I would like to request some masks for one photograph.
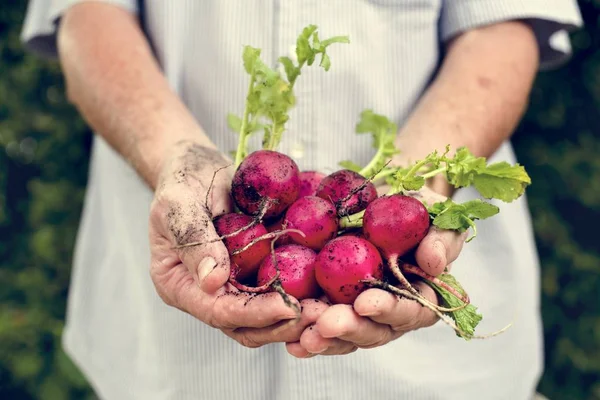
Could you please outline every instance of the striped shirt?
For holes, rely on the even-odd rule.
[[[358,351],[350,355],[299,360],[290,356],[280,342],[257,349],[246,349],[220,332],[161,302],[149,277],[148,215],[152,194],[135,172],[99,135],[94,140],[87,193],[77,241],[63,344],[100,396],[107,399],[238,399],[251,400],[382,399],[529,399],[534,393],[543,365],[538,261],[525,197],[510,204],[500,204],[501,214],[478,224],[478,238],[466,246],[452,269],[484,316],[479,331],[493,332],[513,320],[515,326],[495,339],[466,342],[457,338],[444,323],[413,332],[383,347]],[[353,44],[331,47],[332,69],[326,73],[317,68],[306,69],[295,87],[298,101],[279,149],[293,156],[302,169],[336,170],[338,161],[348,159],[363,164],[374,154],[369,137],[354,134],[354,126],[362,109],[371,108],[388,116],[401,125],[432,78],[440,59],[440,44],[466,29],[511,19],[527,19],[535,29],[544,69],[563,63],[570,53],[567,31],[582,24],[576,0],[244,0],[150,0],[143,2],[131,0],[102,0],[144,17],[146,31],[167,79],[217,145],[225,152],[236,149],[237,136],[227,131],[226,116],[230,111],[241,115],[248,78],[241,64],[242,45],[249,44],[263,49],[264,60],[272,65],[278,55],[292,55],[297,34],[310,22],[320,26],[321,36],[349,35]],[[31,0],[23,30],[23,41],[35,52],[56,57],[55,32],[62,13],[78,0]],[[507,141],[490,160],[516,162],[512,148]],[[478,194],[469,189],[457,192],[457,202],[475,198]]]

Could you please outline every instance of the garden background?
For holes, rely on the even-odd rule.
[[[19,37],[27,1],[23,0],[1,0],[0,7],[0,399],[85,399],[91,396],[86,382],[60,348],[73,245],[87,177],[87,161],[91,133],[64,96],[64,84],[58,65],[25,53]],[[552,399],[600,399],[600,116],[600,0],[579,0],[586,28],[572,35],[574,54],[569,64],[558,70],[539,74],[527,113],[513,139],[520,160],[534,181],[528,192],[543,269],[543,314],[545,330],[546,368],[539,390]]]

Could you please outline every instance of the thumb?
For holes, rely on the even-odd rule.
[[[223,286],[227,283],[230,275],[230,266],[229,255],[226,248],[221,242],[217,242],[210,245],[206,250],[206,256],[199,261],[197,270],[198,280],[201,290],[207,293],[213,293]]]
[[[207,293],[213,293],[227,283],[230,276],[230,257],[227,249],[222,241],[217,241],[219,237],[213,224],[209,223],[210,241],[216,241],[207,246],[205,250],[207,256],[201,260],[198,266],[198,281],[202,290]],[[213,219],[220,215],[231,212],[232,207],[230,196],[225,195],[217,196],[212,195],[212,199],[211,210]]]
[[[194,246],[184,247],[179,250],[179,256],[182,262],[194,276],[202,291],[209,293],[213,293],[226,284],[229,278],[230,270],[230,259],[227,249],[224,244],[220,239],[210,219],[206,216],[203,222],[198,225],[202,226],[189,242],[193,242]]]
[[[431,275],[436,276],[443,273],[444,269],[457,259],[463,247],[466,236],[466,232],[461,234],[454,231],[432,228],[427,235],[421,242],[417,248],[415,256],[417,263],[421,269]]]

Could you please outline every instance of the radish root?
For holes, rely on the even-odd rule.
[[[230,278],[229,281],[233,286],[242,291],[252,293],[265,293],[271,288],[277,290],[276,285],[279,281],[280,271],[276,267],[276,275],[265,284],[256,287],[248,286],[239,282],[234,278]],[[231,253],[232,256],[239,254],[247,250],[252,246],[263,240],[269,239],[273,239],[271,243],[271,252],[274,253],[273,243],[281,236],[289,232],[296,232],[304,237],[304,233],[301,231],[293,229],[289,229],[287,230],[282,230],[269,233],[256,238],[245,246]]]
[[[273,239],[272,243],[276,242],[279,237],[291,232],[297,233],[303,237],[306,235],[301,231],[296,229],[282,229],[284,230],[274,231],[261,236],[253,240],[245,246],[232,252],[231,255],[236,255],[241,253],[247,250],[254,245],[259,242],[263,240],[269,239]]]
[[[217,173],[224,169],[228,168],[234,164],[228,164],[230,165],[223,166],[219,168],[213,172],[213,175],[208,188],[205,199],[205,208],[210,218],[212,219],[213,217],[211,209],[208,204],[211,190],[212,190]]]
[[[430,308],[434,308],[441,312],[451,312],[459,310],[466,307],[467,303],[458,307],[448,308],[438,305],[431,302],[427,299],[415,288],[411,284],[406,278],[399,267],[397,255],[392,255],[388,261],[390,269],[394,276],[405,289],[407,291],[411,293],[414,297],[418,297],[422,302],[427,302]]]
[[[285,291],[282,286],[281,281],[279,278],[280,273],[275,252],[275,245],[276,239],[271,240],[271,253],[273,260],[273,264],[275,268],[276,272],[276,278],[271,285],[274,290],[279,293],[283,300],[286,305],[294,310],[296,314],[295,320],[299,320],[301,316],[301,311],[298,306],[291,301],[288,294]]]
[[[341,199],[334,203],[338,212],[339,217],[349,217],[349,214],[343,208],[343,203],[349,200],[354,195],[366,187],[370,183],[371,183],[378,173],[382,171],[392,160],[387,161],[382,168],[369,177],[365,177],[365,181],[355,188],[350,191],[347,196]],[[340,208],[342,212],[340,214]],[[330,200],[331,202],[331,197]]]
[[[251,228],[257,224],[261,223],[267,210],[267,204],[271,201],[266,199],[263,203],[264,204],[261,208],[261,212],[255,217],[253,219],[248,225],[244,226],[233,232],[220,236],[219,237],[208,241],[196,242],[192,242],[175,246],[171,249],[179,249],[189,247],[209,244],[219,242],[223,240],[237,235],[246,230]]]

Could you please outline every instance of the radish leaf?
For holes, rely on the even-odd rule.
[[[375,113],[371,110],[364,110],[360,116],[360,120],[356,126],[356,134],[371,133],[373,137],[373,146],[377,151],[371,161],[363,168],[359,172],[362,176],[369,177],[382,169],[389,158],[398,153],[398,151],[394,144],[398,128],[396,124],[391,121],[385,116]]]
[[[293,87],[305,64],[312,65],[317,55],[321,54],[321,65],[327,72],[331,65],[331,61],[326,52],[328,46],[334,43],[350,43],[347,36],[337,36],[321,41],[318,37],[317,25],[307,25],[299,36],[296,43],[296,49],[298,64],[296,65],[290,57],[279,57],[278,61],[283,65],[286,77],[282,77],[277,68],[270,68],[260,59],[261,49],[245,45],[242,58],[244,69],[250,76],[249,86],[242,118],[228,116],[228,125],[235,128],[239,135],[238,147],[235,159],[237,167],[248,153],[248,139],[251,134],[261,129],[264,131],[262,147],[267,150],[276,150],[280,142],[287,123],[289,119],[289,110],[295,106],[296,102]],[[266,119],[269,123],[261,124],[262,119]]]
[[[358,173],[361,169],[361,166],[353,162],[348,160],[344,160],[344,161],[339,162],[339,164],[341,167]]]
[[[462,233],[468,229],[473,227],[473,235],[465,241],[469,242],[478,234],[474,221],[488,218],[498,213],[500,209],[496,206],[478,199],[473,200],[460,204],[455,203],[450,198],[445,201],[435,203],[428,208],[430,216],[433,219],[432,224],[442,229],[452,230],[456,230]]]
[[[473,337],[476,327],[482,319],[482,315],[477,312],[477,308],[471,303],[460,309],[446,313],[454,320],[457,326],[466,335],[456,332],[457,336],[464,338],[465,340],[469,340]],[[429,281],[424,281],[429,285],[441,296],[441,306],[448,308],[454,308],[464,306],[463,302],[445,289]],[[460,293],[464,295],[466,294],[459,282],[450,273],[442,273],[436,277],[455,289]]]
[[[465,147],[460,147],[453,158],[444,160],[447,165],[446,175],[449,182],[457,188],[473,185],[478,192],[483,196],[487,198],[493,198],[508,202],[515,200],[523,194],[526,187],[531,184],[531,180],[523,167],[520,164],[512,165],[504,161],[487,165],[485,157],[476,157]]]

